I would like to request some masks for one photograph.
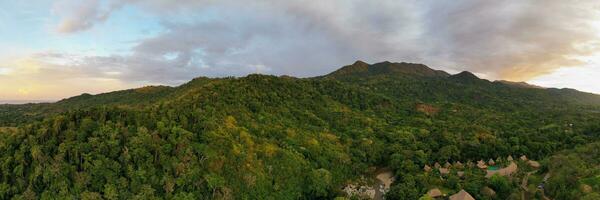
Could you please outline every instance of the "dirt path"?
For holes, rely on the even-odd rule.
[[[542,187],[542,189],[537,189],[541,191],[542,197],[545,200],[551,200],[550,198],[545,195],[545,187]],[[550,177],[551,176],[550,173],[549,173],[545,174],[545,175],[543,179],[543,183],[545,184]]]
[[[528,172],[524,178],[523,179],[521,184],[521,188],[527,192],[529,192],[528,187],[527,189],[528,179],[531,174],[537,172],[535,171],[531,171],[533,172]]]
[[[529,189],[527,187],[528,179],[530,175],[537,172],[537,169],[536,171],[528,172],[524,178],[523,179],[521,185],[521,187],[525,192],[522,193],[522,198],[523,200],[527,199],[525,193],[530,193]],[[544,189],[540,189],[539,186],[536,190],[541,192],[542,198],[545,200],[551,200],[550,198],[545,195]],[[550,174],[548,173],[543,177],[544,183],[550,176]]]
[[[373,187],[376,191],[374,200],[383,200],[385,192],[389,191],[391,185],[394,181],[394,175],[392,170],[388,169],[382,169],[376,176],[376,183]]]
[[[524,177],[520,186],[523,190],[521,193],[521,199],[523,200],[527,200],[529,196],[529,189],[527,187],[528,183],[528,179],[530,175],[538,171],[536,170],[537,171],[532,171],[527,173],[525,177]]]
[[[384,193],[383,191],[384,183],[378,179],[377,178],[376,183],[374,186],[375,192],[374,200],[384,200]]]

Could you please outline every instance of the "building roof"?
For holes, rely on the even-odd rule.
[[[510,154],[507,158],[508,161],[513,161],[513,158]]]
[[[477,166],[478,167],[482,169],[488,168],[487,167],[487,166],[483,160],[479,160],[481,161],[478,161]]]
[[[435,198],[441,196],[442,196],[442,194],[441,190],[437,189],[439,188],[435,188],[430,190],[427,192],[427,195],[433,198]]]
[[[458,168],[462,168],[465,166],[459,161],[458,161],[454,163],[454,167]]]
[[[523,154],[520,158],[521,160],[526,161],[529,159],[524,155]]]
[[[440,175],[441,174],[449,174],[449,169],[447,168],[439,168]]]
[[[424,171],[428,172],[431,171],[432,168],[430,166],[426,165],[423,167]]]
[[[474,165],[474,163],[473,162],[469,160],[470,161],[467,161],[466,165],[469,167],[473,167]]]
[[[495,165],[495,161],[493,159],[489,159],[488,164],[491,165]]]
[[[464,190],[462,190],[457,193],[449,197],[451,198],[448,199],[453,200],[475,200],[469,193]]]
[[[447,161],[444,165],[445,168],[450,168],[452,165],[448,162]]]
[[[441,166],[437,161],[434,165],[435,168],[440,168]]]

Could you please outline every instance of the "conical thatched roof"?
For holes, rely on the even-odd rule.
[[[462,190],[457,193],[449,197],[451,198],[448,199],[453,200],[475,200],[469,193],[464,190]]]
[[[458,161],[454,163],[454,167],[456,168],[460,168],[459,169],[464,167],[462,163],[459,161]]]
[[[513,161],[513,158],[510,154],[507,158],[508,161]]]
[[[435,169],[436,168],[440,168],[442,166],[437,162],[435,163],[434,164]]]
[[[520,158],[521,160],[526,161],[529,159],[524,155],[523,154]]]
[[[447,161],[444,165],[445,168],[450,168],[452,165],[448,162]]]
[[[449,174],[449,169],[447,168],[440,168],[438,169],[440,173],[440,174],[444,175]]]
[[[477,162],[477,167],[482,169],[486,169],[487,167],[487,166],[483,160],[481,160]]]
[[[437,189],[439,188],[435,188],[430,190],[427,192],[427,195],[433,198],[439,197],[443,195],[442,194],[441,190]]]
[[[496,164],[494,160],[493,159],[489,159],[488,164],[491,165],[495,165]]]
[[[423,167],[423,168],[425,172],[430,172],[432,168],[430,166],[426,165]]]
[[[473,167],[474,165],[474,163],[473,162],[469,160],[466,164],[468,167]]]

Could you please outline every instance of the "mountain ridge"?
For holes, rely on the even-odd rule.
[[[432,77],[446,77],[451,75],[441,70],[434,70],[423,64],[411,63],[404,62],[398,63],[394,63],[387,61],[385,61],[373,64],[369,64],[359,60],[353,64],[344,66],[343,67],[328,74],[324,76],[327,77],[355,76],[367,76],[393,74],[398,74],[419,76]]]
[[[299,81],[314,81],[325,80],[340,81],[355,88],[354,90],[372,90],[377,87],[377,93],[384,94],[391,98],[404,98],[391,91],[386,91],[386,86],[398,85],[408,95],[416,95],[420,100],[430,101],[451,100],[470,101],[474,99],[485,100],[496,103],[478,103],[482,105],[500,105],[517,94],[522,100],[523,106],[532,100],[550,102],[557,104],[600,105],[600,95],[569,89],[526,87],[522,84],[515,84],[511,82],[496,81],[492,82],[488,80],[479,78],[471,72],[466,71],[456,74],[450,74],[441,70],[436,70],[420,64],[402,62],[394,63],[387,61],[371,64],[358,60],[352,64],[344,66],[326,75],[306,78],[297,78],[289,76],[279,76],[278,79],[287,79]],[[251,74],[244,77],[231,77],[219,78],[197,77],[188,82],[175,87],[158,85],[108,92],[94,95],[84,94],[68,98],[52,103],[37,103],[18,105],[0,105],[0,111],[7,110],[0,114],[0,118],[6,118],[9,124],[40,119],[49,115],[75,109],[82,109],[97,106],[116,106],[141,107],[148,106],[161,101],[183,97],[190,92],[194,93],[207,84],[213,84],[231,80],[246,79],[253,77],[276,77],[271,75]],[[464,90],[465,86],[469,86],[472,90]],[[421,93],[428,90],[430,93]]]
[[[533,85],[523,82],[514,82],[502,80],[490,81],[486,79],[481,79],[474,74],[468,71],[463,71],[456,74],[450,74],[442,70],[433,69],[424,64],[401,62],[401,63],[385,61],[373,64],[369,64],[360,60],[356,60],[353,64],[344,66],[332,72],[322,76],[309,77],[302,79],[329,78],[340,79],[361,77],[366,78],[375,76],[401,76],[415,78],[421,77],[436,78],[447,78],[464,82],[479,81],[483,81],[491,83],[499,83],[507,86],[532,89],[543,89],[549,91],[565,91],[574,94],[580,93],[600,97],[600,95],[594,93],[584,92],[575,89],[567,88],[546,88]],[[171,93],[180,93],[188,89],[196,86],[205,84],[213,80],[226,79],[230,78],[219,78],[197,77],[185,83],[175,87],[160,85],[152,85],[135,88],[114,91],[91,95],[87,93],[63,99],[55,102],[29,103],[30,104],[75,104],[79,106],[86,104],[88,100],[97,100],[104,105],[128,103],[126,97],[140,99],[136,97],[151,96],[160,92],[165,96]],[[149,102],[156,100],[149,97]],[[279,77],[296,77],[283,75]],[[241,79],[246,77],[237,77]],[[102,100],[105,96],[106,99]]]
[[[373,64],[369,64],[360,60],[356,60],[353,64],[343,66],[325,75],[305,78],[303,79],[324,78],[366,77],[371,76],[384,76],[395,75],[433,77],[444,77],[459,80],[484,80],[489,82],[493,82],[515,87],[539,89],[551,89],[585,93],[600,96],[600,94],[580,91],[572,88],[549,88],[533,85],[526,82],[516,82],[504,80],[498,80],[492,81],[485,79],[481,79],[471,72],[465,71],[455,74],[450,74],[442,70],[438,70],[431,68],[426,65],[417,63],[399,62],[401,63],[385,61]],[[96,97],[100,97],[108,95],[112,95],[129,93],[131,94],[136,93],[141,94],[145,89],[146,93],[164,92],[168,90],[175,90],[178,88],[185,88],[194,87],[194,85],[201,85],[211,80],[222,79],[227,78],[210,78],[200,76],[178,86],[152,85],[145,86],[96,94],[91,94],[85,93],[55,101],[30,102],[29,104],[66,103]],[[286,77],[297,78],[288,75],[283,75],[279,77]],[[157,91],[148,91],[153,89]],[[19,101],[19,104],[25,104]]]

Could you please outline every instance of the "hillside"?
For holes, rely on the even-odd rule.
[[[388,199],[418,199],[433,185],[445,186],[445,190],[456,192],[463,187],[478,199],[487,198],[481,189],[488,186],[498,190],[497,179],[484,179],[481,173],[466,174],[464,179],[473,181],[460,183],[449,177],[440,180],[437,174],[422,175],[423,165],[457,161],[464,162],[522,154],[538,160],[549,159],[552,155],[598,141],[600,134],[600,96],[571,90],[522,87],[480,79],[468,71],[453,75],[419,64],[383,62],[372,65],[358,61],[327,75],[311,78],[280,77],[264,75],[253,75],[237,78],[198,78],[178,87],[155,86],[94,95],[82,95],[50,104],[0,105],[0,125],[18,128],[0,128],[0,198],[34,199],[50,197],[72,199],[272,199],[328,199],[344,196],[342,189],[347,183],[370,182],[364,179],[383,167],[396,172],[396,180],[387,194]],[[518,193],[518,186],[508,185],[504,191],[503,197]],[[561,191],[552,190],[551,195],[561,196]],[[567,185],[571,191],[578,185]]]
[[[379,75],[403,75],[407,76],[430,77],[447,77],[451,75],[441,70],[434,70],[422,64],[408,63],[403,62],[401,63],[392,63],[387,61],[371,65],[366,63],[362,61],[356,61],[354,64],[345,66],[327,75],[327,76],[332,77],[342,78],[351,77],[361,77]]]
[[[8,104],[4,105],[0,104],[0,126],[13,126],[42,119],[49,116],[71,110],[82,109],[103,106],[136,107],[140,107],[147,106],[167,98],[175,98],[188,92],[200,86],[209,82],[219,80],[217,79],[209,79],[204,77],[200,77],[178,87],[160,86],[148,86],[140,88],[104,93],[95,95],[87,94],[83,94],[61,100],[55,103],[43,103],[16,105],[12,105]]]

